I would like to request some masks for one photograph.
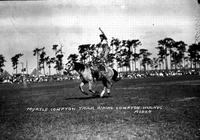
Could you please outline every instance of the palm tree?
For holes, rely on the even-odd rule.
[[[60,49],[58,49],[58,45],[57,44],[52,46],[54,47],[52,49],[54,50],[55,54],[55,61],[54,62],[56,63],[54,67],[55,69],[56,67],[56,72],[58,75],[58,71],[60,73],[63,69],[63,65],[62,58],[64,57],[62,49],[63,47],[64,46],[60,45]]]
[[[184,59],[184,65],[183,63],[184,67],[184,68],[188,68],[189,61],[189,57],[187,56],[185,56]]]
[[[17,54],[11,58],[12,63],[13,65],[13,69],[16,70],[16,75],[17,73],[17,72],[19,60],[20,57],[24,55],[20,53],[18,54]]]
[[[168,52],[167,53],[169,52],[169,56],[170,70],[172,68],[171,61],[171,55],[173,52],[172,48],[174,47],[175,41],[171,38],[166,38],[164,39],[165,45],[165,46]]]
[[[121,52],[121,60],[122,58],[121,65],[123,67],[125,67],[127,73],[127,69],[128,67],[130,72],[130,52],[126,49],[122,49]]]
[[[57,50],[58,45],[56,44],[54,44],[52,48],[53,52],[54,50],[55,58],[54,56],[55,60],[54,62],[56,62],[56,58]],[[54,69],[56,67],[55,65]],[[57,74],[57,69],[56,72]]]
[[[153,62],[154,61],[150,58],[148,57],[146,58],[145,59],[146,64],[147,66],[147,70],[151,70],[148,68],[152,68]],[[148,54],[151,55],[151,53]]]
[[[174,50],[172,53],[172,64],[176,65],[175,66],[175,69],[177,69],[177,65],[179,65],[182,61],[183,63],[184,54],[186,50],[186,47],[187,43],[186,45],[183,41],[179,41],[174,43],[174,48],[173,46]]]
[[[62,59],[64,55],[62,54],[57,54],[56,57],[56,61],[55,59],[56,64],[54,68],[57,68],[55,69],[59,72],[62,72],[60,71],[64,68],[63,67]]]
[[[166,70],[168,70],[168,63],[167,58],[169,55],[170,59],[170,62],[169,60],[170,64],[170,69],[171,67],[171,58],[172,48],[174,45],[175,41],[171,38],[164,38],[163,40],[159,40],[158,43],[158,44],[161,48],[161,45],[164,49],[165,62]]]
[[[144,69],[145,72],[146,70],[148,65],[150,65],[152,63],[150,58],[148,57],[151,55],[150,51],[149,53],[147,49],[140,49],[140,53],[142,56],[142,62],[141,63]]]
[[[6,61],[3,55],[1,53],[0,58],[0,75],[3,71],[3,67],[6,65],[4,64]]]
[[[122,71],[122,69],[120,70],[120,68],[124,67],[123,66],[123,62],[124,62],[121,57],[123,57],[121,55],[117,55],[116,58],[117,63],[117,67],[118,67],[120,71]]]
[[[117,38],[112,37],[111,43],[110,46],[112,47],[112,51],[110,51],[114,54],[115,58],[113,63],[119,65],[117,64],[120,62],[119,58],[121,58],[117,55],[119,55],[118,51],[119,53],[119,48],[121,48],[121,41]],[[118,65],[117,67],[118,70]],[[115,50],[114,48],[115,46]]]
[[[155,48],[159,50],[159,51],[157,55],[158,55],[159,67],[160,70],[162,65],[163,69],[164,69],[164,61],[166,53],[166,52],[163,46],[159,46]]]
[[[187,43],[186,45],[183,41],[179,41],[177,45],[177,48],[179,52],[180,57],[182,62],[184,62],[185,55],[186,49]],[[184,65],[184,64],[183,63],[183,65]]]
[[[53,64],[55,60],[54,56],[53,58],[50,58],[48,55],[45,59],[45,61],[49,69],[49,75],[51,75],[51,64]]]
[[[126,69],[126,71],[128,66],[130,71],[130,57],[131,55],[130,48],[127,44],[127,40],[122,40],[120,44],[118,45],[120,46],[116,46],[115,52],[116,50],[115,57],[115,58],[117,62],[118,67],[122,69],[121,71],[123,71],[123,67],[127,68]]]
[[[46,56],[45,58],[46,52],[44,51],[45,47],[44,47],[40,50],[42,51],[40,55],[39,64],[40,69],[44,69],[43,70],[45,76],[45,66]]]
[[[57,49],[58,45],[56,44],[54,45],[53,45],[52,49],[54,50],[55,54],[56,57]]]
[[[115,60],[116,58],[117,68],[119,68],[119,70],[122,71],[123,64],[124,60],[123,59],[123,55],[124,51],[122,50],[121,45],[120,46],[119,45],[117,49],[116,47]],[[120,69],[121,67],[121,70]]]
[[[134,66],[135,64],[135,71],[137,69],[136,66],[136,62],[139,58],[139,54],[137,53],[136,52],[136,48],[141,45],[142,45],[141,41],[138,40],[140,39],[135,39],[137,40],[131,40],[132,43],[131,43],[134,50],[134,52],[132,56],[133,56]]]
[[[37,77],[39,73],[39,57],[41,50],[42,49],[36,48],[33,50],[33,55],[37,57]]]
[[[131,70],[131,58],[133,54],[133,51],[132,53],[131,49],[133,45],[133,41],[127,40],[123,40],[122,42],[122,46],[123,50],[122,48],[123,53],[122,54],[124,57],[124,65],[127,69],[128,66],[130,72]]]
[[[140,58],[140,54],[139,53],[135,53],[131,55],[133,56],[132,60],[134,61],[135,72],[137,69],[136,64],[137,60],[138,62]]]
[[[154,57],[152,60],[152,62],[151,66],[153,70],[156,70],[159,64],[158,65],[158,61],[159,59]]]
[[[195,43],[191,45],[189,45],[188,53],[189,51],[189,58],[191,62],[191,64],[193,64],[196,70],[197,66],[197,62],[198,64],[200,60],[200,43],[197,44]]]

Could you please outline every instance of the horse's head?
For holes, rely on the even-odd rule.
[[[83,71],[85,70],[85,66],[81,63],[77,62],[70,62],[66,64],[66,68],[67,67],[66,69],[69,71],[73,71],[74,70],[78,72]]]
[[[69,62],[65,64],[65,70],[69,72],[70,71],[72,71],[72,66],[71,62]]]

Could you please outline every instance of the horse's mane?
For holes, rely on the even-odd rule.
[[[85,70],[85,65],[81,63],[77,62],[74,62],[74,70],[79,71],[81,71]]]

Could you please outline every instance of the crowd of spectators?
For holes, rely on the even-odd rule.
[[[0,79],[0,83],[24,83],[22,82],[31,83],[38,83],[43,82],[58,81],[69,80],[74,79],[74,76],[58,75],[50,75],[52,76],[46,75],[32,76],[25,74],[27,75],[19,74],[17,75],[9,76],[5,77],[1,77]]]
[[[48,82],[53,81],[57,81],[57,82],[65,80],[75,80],[80,79],[79,75],[78,74],[64,75],[50,75],[52,76],[47,75],[43,75],[37,76],[25,74],[16,74],[12,76],[0,77],[0,83],[24,83],[22,82],[31,83]],[[119,75],[122,79],[134,79],[150,77],[162,77],[182,75],[200,75],[200,69],[188,69],[186,70],[158,70],[144,71],[126,72],[120,72]]]
[[[186,69],[188,70],[184,69],[186,70],[158,70],[144,71],[128,72],[124,72],[120,73],[120,76],[123,80],[123,78],[134,79],[142,78],[151,77],[161,77],[174,76],[189,75],[200,75],[200,69],[195,69],[197,70],[191,69]]]

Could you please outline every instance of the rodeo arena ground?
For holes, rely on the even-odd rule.
[[[200,76],[198,71],[191,70],[186,74],[181,73],[167,74],[142,74],[138,77],[134,77],[133,75],[120,73],[121,79],[113,84],[110,95],[105,94],[102,98],[95,96],[82,94],[78,87],[81,79],[68,79],[36,82],[16,83],[6,83],[0,84],[0,102],[1,106],[0,137],[2,140],[7,139],[25,140],[32,139],[38,140],[43,139],[54,140],[77,139],[89,139],[93,140],[106,139],[104,140],[113,139],[125,140],[140,139],[198,139],[200,135]],[[97,82],[93,85],[95,89],[100,91],[103,87],[101,82]],[[88,92],[88,85],[83,88]]]

